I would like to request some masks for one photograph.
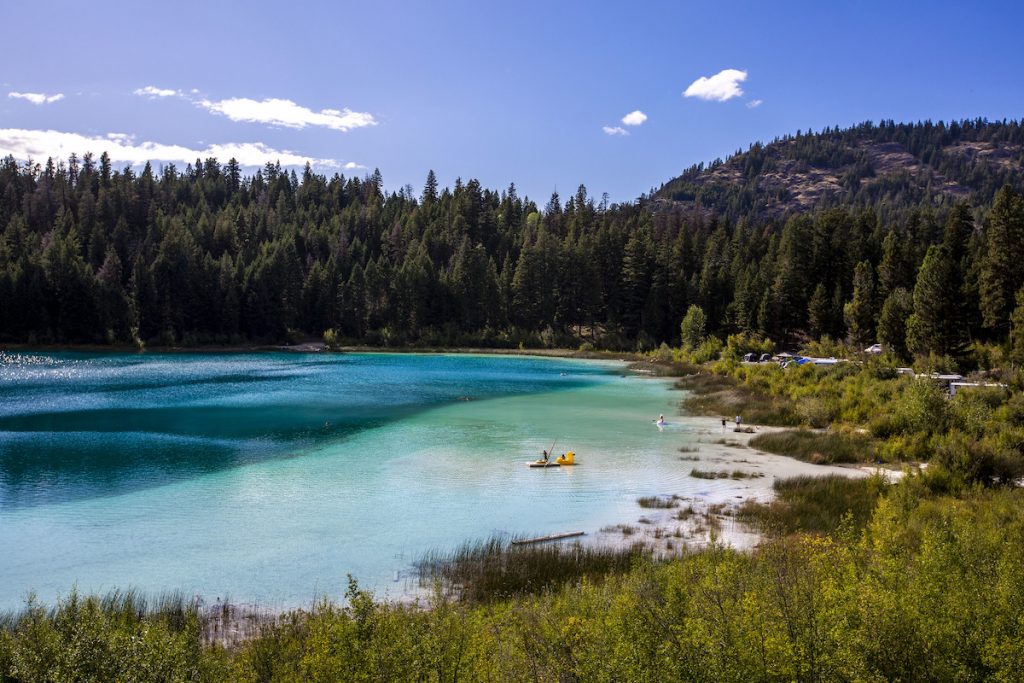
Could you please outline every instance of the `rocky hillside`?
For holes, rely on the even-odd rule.
[[[963,199],[977,206],[988,205],[999,188],[1006,183],[1018,190],[1024,188],[1024,127],[1017,121],[990,122],[978,120],[942,123],[895,124],[889,120],[878,125],[867,123],[846,130],[828,129],[818,133],[797,133],[764,145],[759,143],[722,161],[692,167],[648,197],[654,208],[669,208],[737,219],[744,217],[759,220],[780,218],[791,212],[801,212],[833,205],[872,207],[884,214],[928,204],[944,207]]]

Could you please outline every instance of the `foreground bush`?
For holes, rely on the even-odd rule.
[[[103,597],[81,597],[74,591],[51,610],[30,599],[23,612],[0,616],[0,681],[180,681],[224,679],[226,675],[226,654],[218,648],[204,646],[202,621],[196,606],[174,596],[151,604],[136,594],[115,592]]]

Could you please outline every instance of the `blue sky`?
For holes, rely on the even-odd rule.
[[[418,193],[428,169],[434,168],[442,184],[477,177],[486,187],[505,188],[511,182],[541,204],[556,189],[565,197],[584,182],[593,196],[607,191],[613,201],[629,201],[688,167],[789,132],[882,119],[1020,118],[1024,112],[1024,55],[1020,35],[1024,9],[1021,3],[867,2],[850,3],[718,2],[633,3],[573,2],[326,2],[320,3],[76,2],[3,3],[0,24],[5,27],[5,57],[0,68],[0,154],[114,148],[124,163],[151,156],[157,164],[199,152],[237,153],[257,163],[267,156],[297,163],[313,158],[322,171],[362,175],[379,166],[388,189],[411,183]],[[682,96],[695,80],[722,75],[695,96]],[[637,126],[621,120],[635,110],[647,117]],[[729,79],[730,70],[746,74],[743,80]]]

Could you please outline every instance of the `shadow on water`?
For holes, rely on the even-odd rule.
[[[492,358],[310,357],[276,355],[105,356],[8,354],[0,369],[0,511],[120,494],[154,487],[270,459],[302,455],[319,446],[455,401],[567,390],[586,386],[608,372],[603,368],[553,365],[546,361],[510,361]]]
[[[363,430],[376,428],[416,411],[409,409],[393,410],[389,419],[367,414],[324,419],[320,411],[298,410],[278,406],[252,410],[210,408],[78,411],[72,414],[20,416],[0,420],[0,510],[26,507],[121,494],[167,484],[257,462],[300,454],[319,444],[341,440]]]

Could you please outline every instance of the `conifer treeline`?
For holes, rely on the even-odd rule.
[[[906,206],[902,218],[883,222],[872,208],[832,207],[779,222],[729,221],[664,209],[652,212],[647,201],[616,206],[594,201],[583,187],[563,202],[556,193],[542,209],[514,190],[491,191],[472,180],[441,191],[432,171],[418,197],[410,187],[385,193],[379,171],[363,179],[284,170],[274,164],[244,178],[236,161],[199,160],[181,172],[174,167],[113,170],[107,157],[86,156],[32,167],[7,158],[0,163],[0,339],[8,341],[214,343],[281,340],[335,331],[339,339],[374,344],[592,344],[608,348],[645,348],[679,341],[682,316],[694,303],[706,313],[708,333],[755,332],[783,341],[802,334],[850,337],[860,344],[880,339],[901,353],[956,354],[972,338],[1005,338],[1017,316],[1017,296],[1024,283],[1024,204],[1017,188],[1004,187],[988,205],[944,207]]]

